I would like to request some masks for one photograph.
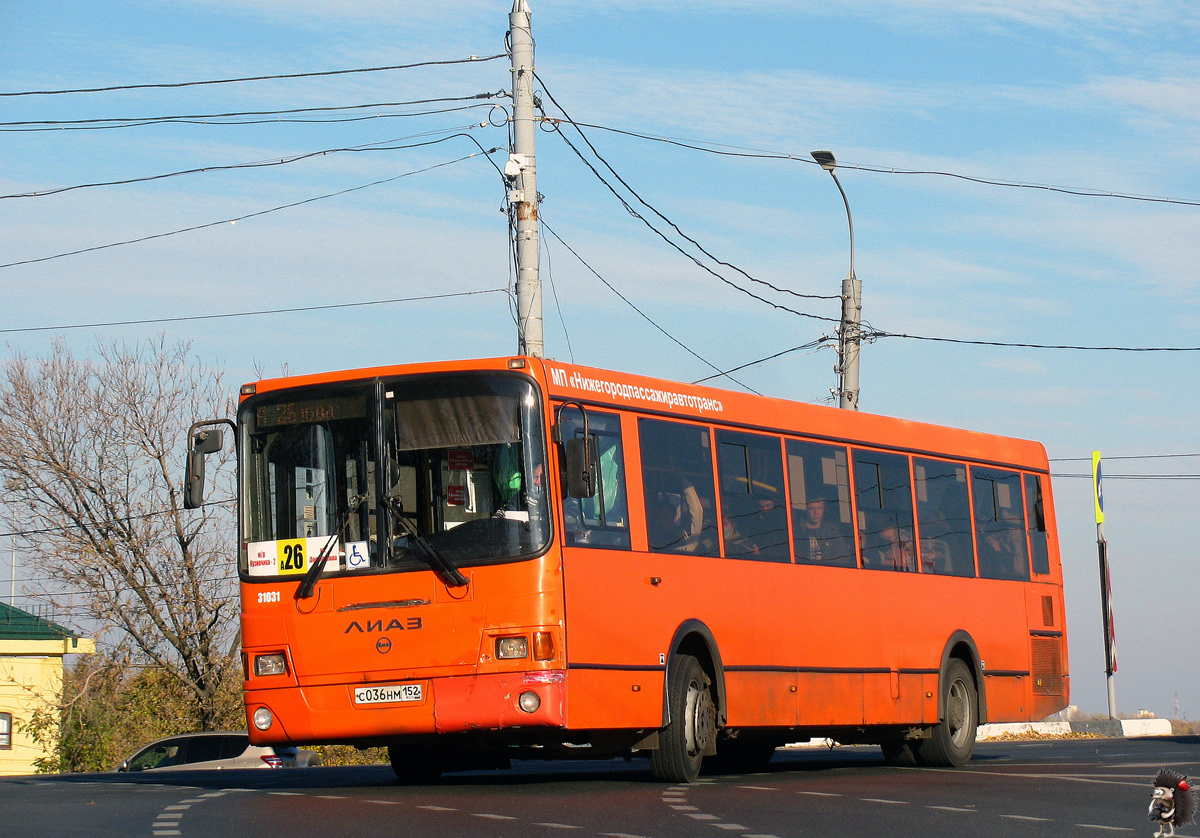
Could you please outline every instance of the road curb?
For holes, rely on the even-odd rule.
[[[976,738],[981,741],[1009,736],[1034,735],[1041,736],[1063,736],[1073,733],[1081,733],[1113,738],[1156,736],[1168,736],[1172,734],[1171,722],[1167,719],[1141,719],[1119,720],[1104,719],[1078,722],[1042,722],[985,724],[979,727]]]

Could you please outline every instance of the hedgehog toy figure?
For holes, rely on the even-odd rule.
[[[1158,823],[1158,830],[1155,834],[1155,838],[1163,838],[1165,829],[1166,838],[1172,838],[1176,825],[1181,827],[1193,822],[1196,809],[1195,793],[1191,790],[1186,777],[1166,768],[1159,771],[1154,780],[1154,789],[1149,810],[1149,819]]]

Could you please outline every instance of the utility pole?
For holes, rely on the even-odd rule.
[[[834,156],[829,150],[811,152],[812,157],[824,169],[830,173],[841,195],[846,209],[849,227],[850,247],[850,258],[848,274],[841,287],[841,318],[838,330],[838,359],[835,369],[838,379],[837,393],[840,408],[858,411],[859,407],[859,353],[861,341],[860,321],[861,309],[861,284],[855,276],[853,221],[847,197],[835,173],[836,161]]]
[[[517,271],[516,288],[518,323],[519,353],[539,358],[544,357],[542,299],[539,268],[538,196],[536,183],[535,140],[537,126],[533,93],[534,46],[531,28],[531,13],[527,0],[514,0],[509,31],[513,84],[513,149],[504,171],[509,183],[509,199],[515,220]]]

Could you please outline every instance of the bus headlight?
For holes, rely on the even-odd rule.
[[[273,715],[269,709],[265,707],[260,707],[253,713],[253,723],[257,729],[264,731],[268,730],[273,725]]]
[[[528,658],[529,653],[529,645],[527,637],[523,636],[512,636],[496,638],[496,656],[497,660],[520,659]]]
[[[532,691],[526,691],[520,694],[518,701],[518,705],[522,711],[529,713],[533,713],[537,711],[540,706],[540,698],[538,694]]]
[[[274,654],[254,656],[254,675],[258,677],[286,674],[286,663],[284,654],[280,653]]]

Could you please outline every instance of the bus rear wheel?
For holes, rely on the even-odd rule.
[[[440,777],[445,769],[445,763],[443,755],[432,747],[418,745],[388,745],[388,752],[390,764],[399,781],[404,784],[417,785],[432,783]]]
[[[716,707],[712,697],[711,682],[696,658],[689,655],[680,655],[672,660],[667,688],[667,697],[670,714],[670,723],[659,733],[659,747],[650,754],[651,775],[657,780],[675,783],[690,783],[697,779],[705,751],[710,749],[716,735]]]
[[[966,664],[958,659],[951,659],[940,686],[945,710],[943,717],[933,729],[929,738],[921,741],[916,750],[919,761],[925,765],[939,767],[958,767],[969,761],[975,742],[978,717],[978,698],[972,675]]]

